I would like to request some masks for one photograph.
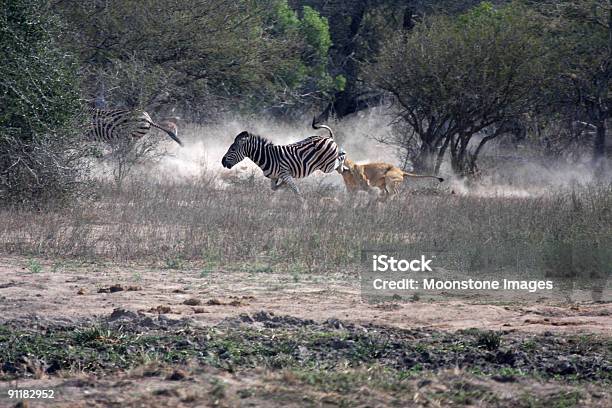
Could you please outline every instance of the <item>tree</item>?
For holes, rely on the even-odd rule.
[[[331,74],[339,81],[336,92],[330,97],[326,107],[319,116],[319,120],[325,120],[332,114],[339,119],[372,106],[378,106],[384,99],[384,94],[363,81],[361,75],[361,64],[378,52],[380,44],[389,34],[401,30],[410,31],[424,15],[444,14],[456,15],[478,4],[480,0],[439,0],[434,2],[417,0],[351,0],[292,0],[291,2],[296,8],[306,5],[313,7],[329,20],[331,37],[333,44],[329,54]]]
[[[0,196],[6,201],[36,201],[48,198],[53,198],[71,191],[76,181],[78,170],[73,161],[78,158],[71,150],[73,140],[71,126],[80,109],[76,69],[72,58],[54,41],[60,26],[59,20],[50,13],[46,0],[12,0],[1,2],[0,25],[0,131]]]
[[[294,54],[292,58],[286,58],[279,62],[276,82],[286,85],[279,93],[284,96],[276,99],[276,107],[282,110],[295,105],[302,107],[310,101],[327,97],[329,93],[342,86],[341,78],[332,78],[328,70],[328,54],[332,44],[329,25],[328,21],[309,5],[302,6],[302,17],[290,7],[286,0],[279,0],[276,5],[276,9],[271,15],[271,24],[274,28],[272,35],[276,38],[282,38],[298,45],[299,52]]]
[[[546,76],[544,71],[546,54],[540,34],[538,21],[529,10],[515,3],[498,8],[486,2],[454,18],[439,15],[425,20],[410,31],[395,35],[384,44],[375,62],[365,68],[366,76],[371,83],[392,94],[398,103],[400,120],[406,123],[415,135],[419,144],[418,154],[413,159],[416,169],[426,172],[437,172],[446,152],[450,152],[451,166],[456,173],[464,175],[475,171],[478,156],[487,142],[499,136],[500,132],[494,131],[483,137],[476,143],[471,143],[480,132],[494,125],[500,126],[528,110],[538,89]],[[411,141],[409,135],[401,139],[402,146]]]
[[[606,121],[612,117],[612,8],[609,0],[581,0],[579,1],[565,2],[555,8],[556,14],[550,29],[550,48],[556,52],[555,59],[558,63],[559,76],[556,89],[560,94],[561,103],[578,107],[588,122],[585,126],[594,128],[595,132],[593,147],[593,162],[599,170],[605,167],[605,152],[607,128]]]
[[[284,107],[308,102],[333,89],[334,83],[327,71],[327,53],[331,44],[327,21],[312,8],[304,7],[301,16],[289,7],[286,0],[188,0],[179,2],[160,0],[120,0],[76,2],[61,0],[56,3],[56,8],[72,24],[65,41],[72,45],[81,62],[86,94],[95,95],[103,85],[111,104],[150,109],[165,105],[175,106],[196,120],[213,115],[219,110],[228,109],[260,110],[262,106]]]

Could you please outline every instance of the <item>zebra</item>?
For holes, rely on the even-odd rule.
[[[221,160],[223,167],[230,169],[246,157],[250,159],[262,169],[265,177],[270,178],[272,190],[276,190],[285,184],[302,200],[302,196],[299,189],[295,183],[294,178],[305,178],[316,170],[320,170],[329,174],[342,165],[346,154],[335,142],[333,132],[329,126],[317,124],[315,118],[311,124],[314,129],[325,129],[329,132],[329,136],[312,136],[295,143],[287,145],[276,145],[263,137],[244,131],[237,135],[233,143]]]
[[[176,134],[176,126],[171,130],[161,126],[153,121],[148,113],[144,111],[124,109],[106,109],[90,108],[91,122],[88,131],[88,138],[92,140],[104,142],[111,144],[124,140],[137,140],[143,137],[149,132],[152,127],[162,130],[181,146],[183,146],[183,144]]]

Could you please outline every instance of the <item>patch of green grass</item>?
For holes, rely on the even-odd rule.
[[[521,344],[521,349],[526,350],[526,351],[533,350],[537,348],[537,344],[534,340],[530,339],[525,341]]]
[[[447,391],[436,393],[436,399],[441,398],[449,403],[453,405],[459,405],[482,406],[484,402],[485,404],[498,402],[498,398],[492,391],[485,387],[476,385],[465,381],[458,381],[452,385],[451,389]]]
[[[215,265],[219,264],[222,260],[223,258],[222,256],[219,248],[207,248],[202,251],[202,261],[203,259],[206,264],[211,264]]]
[[[31,274],[32,273],[38,273],[42,272],[42,266],[39,261],[38,261],[34,259],[29,259],[27,263],[27,267]]]
[[[572,408],[580,406],[579,404],[582,397],[582,393],[578,391],[563,391],[552,395],[541,397],[530,394],[524,394],[520,399],[520,406],[527,408]]]
[[[526,373],[522,370],[510,367],[504,367],[498,371],[497,375],[508,377],[519,377],[526,376]]]
[[[476,336],[481,332],[481,330],[477,328],[466,328],[468,329],[463,329],[458,331],[458,333],[465,335],[469,335]]]
[[[59,261],[53,263],[51,268],[51,272],[54,273],[61,272],[65,270],[66,268],[66,266],[64,262]]]
[[[169,258],[165,259],[165,269],[171,269],[180,270],[184,268],[184,260],[180,258],[176,257],[178,258]]]
[[[584,334],[572,337],[568,341],[572,349],[576,354],[580,354],[591,351],[595,347],[599,347],[602,345],[606,346],[608,349],[612,351],[612,339],[608,337],[609,338],[605,338],[592,334]]]
[[[213,386],[210,392],[210,395],[217,401],[221,400],[221,399],[225,398],[226,394],[226,390],[227,386],[225,382],[219,379],[215,378],[213,378],[211,382]]]
[[[501,339],[502,333],[497,331],[483,330],[475,328],[470,328],[459,331],[461,334],[474,336],[476,339],[476,345],[490,351],[498,350],[501,345]]]
[[[480,333],[477,337],[477,345],[481,346],[490,351],[496,350],[500,347],[501,343],[501,333],[493,331],[486,331]]]
[[[274,272],[274,268],[272,264],[270,263],[264,263],[257,261],[256,262],[250,263],[246,263],[243,268],[246,272],[253,273],[270,273]]]
[[[131,325],[111,326],[104,323],[78,327],[29,330],[0,325],[0,365],[3,369],[0,379],[22,378],[29,375],[23,361],[40,361],[57,369],[87,372],[105,372],[129,369],[151,361],[167,364],[181,364],[193,361],[230,371],[260,367],[313,371],[311,382],[316,382],[325,372],[343,369],[350,370],[377,365],[393,371],[395,377],[410,378],[443,369],[451,369],[459,365],[468,372],[487,377],[494,375],[509,377],[517,376],[541,379],[557,379],[561,381],[608,381],[605,364],[600,363],[609,353],[606,343],[597,338],[591,342],[575,372],[564,375],[546,369],[550,356],[567,353],[568,336],[562,343],[546,336],[535,339],[536,350],[528,353],[526,362],[496,361],[497,353],[475,345],[472,337],[457,333],[426,332],[384,328],[365,329],[351,326],[339,328],[289,317],[274,316],[265,321],[264,327],[245,325],[234,327],[193,328],[180,326],[157,331]],[[478,398],[469,389],[454,393],[457,399]],[[336,388],[348,387],[352,377],[336,377]],[[509,337],[509,349],[518,349],[522,340]],[[587,348],[587,339],[583,339],[583,347]],[[546,354],[541,353],[546,345]]]
[[[200,271],[200,275],[199,273],[200,278],[205,278],[220,268],[220,261],[213,257],[209,257],[211,258],[205,259],[204,265]]]
[[[413,349],[414,351],[421,352],[427,351],[429,347],[425,344],[421,343],[416,343],[415,345],[414,343]]]
[[[318,390],[329,392],[348,393],[359,392],[364,386],[370,388],[393,392],[408,391],[412,389],[408,380],[413,378],[416,374],[399,370],[391,369],[377,365],[373,365],[368,367],[329,370],[313,369],[297,369],[289,370],[290,375],[294,376],[302,383],[312,386]]]

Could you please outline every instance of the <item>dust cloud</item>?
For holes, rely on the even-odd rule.
[[[182,182],[193,182],[213,175],[218,181],[219,187],[223,187],[225,179],[254,177],[264,179],[261,170],[247,158],[230,170],[221,167],[221,159],[237,134],[245,130],[267,138],[277,145],[288,144],[316,134],[325,134],[326,130],[315,130],[311,128],[311,116],[290,122],[285,122],[268,118],[234,115],[210,124],[200,125],[179,123],[179,136],[184,143],[182,148],[166,138],[161,146],[169,153],[156,162],[134,172],[136,176],[159,181]],[[476,184],[454,176],[447,162],[442,166],[440,175],[447,180],[439,187],[449,193],[487,197],[514,197],[519,198],[540,196],[553,189],[565,189],[593,182],[593,172],[588,159],[578,164],[570,164],[557,160],[545,160],[524,152],[505,152],[506,160],[498,160],[492,154],[494,166],[482,165],[485,170]],[[358,163],[383,161],[400,166],[399,152],[397,148],[377,141],[388,137],[392,131],[391,117],[380,109],[376,108],[362,112],[342,121],[332,121],[325,123],[332,128],[339,144],[347,153],[347,157]],[[310,183],[328,184],[342,189],[342,178],[335,172],[328,174],[317,172],[311,176],[297,182],[302,185]],[[111,173],[112,169],[103,164],[98,166],[96,173]],[[413,185],[427,185],[427,181],[410,180]]]
[[[166,146],[169,154],[154,167],[152,174],[162,179],[183,180],[199,177],[204,173],[211,173],[223,177],[224,175],[241,173],[246,176],[255,175],[263,178],[261,170],[247,158],[230,170],[221,167],[221,159],[233,141],[236,135],[245,130],[264,137],[279,145],[293,143],[315,134],[326,134],[326,130],[315,130],[311,128],[312,118],[305,117],[301,120],[289,123],[258,118],[234,117],[208,125],[186,125],[179,129],[179,136],[186,145],[182,148],[174,144]],[[340,122],[331,121],[326,124],[331,127],[340,146],[347,152],[347,156],[357,162],[385,161],[399,165],[395,148],[380,143],[376,140],[390,131],[389,118],[374,109]],[[337,173],[325,175],[318,171],[314,176],[298,181],[302,183],[316,180],[319,184],[323,181],[334,184],[343,182]]]

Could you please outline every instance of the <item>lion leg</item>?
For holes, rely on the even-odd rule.
[[[403,180],[398,180],[397,177],[393,176],[385,176],[385,189],[389,197],[395,195],[399,192],[399,188],[398,188],[402,181]]]

